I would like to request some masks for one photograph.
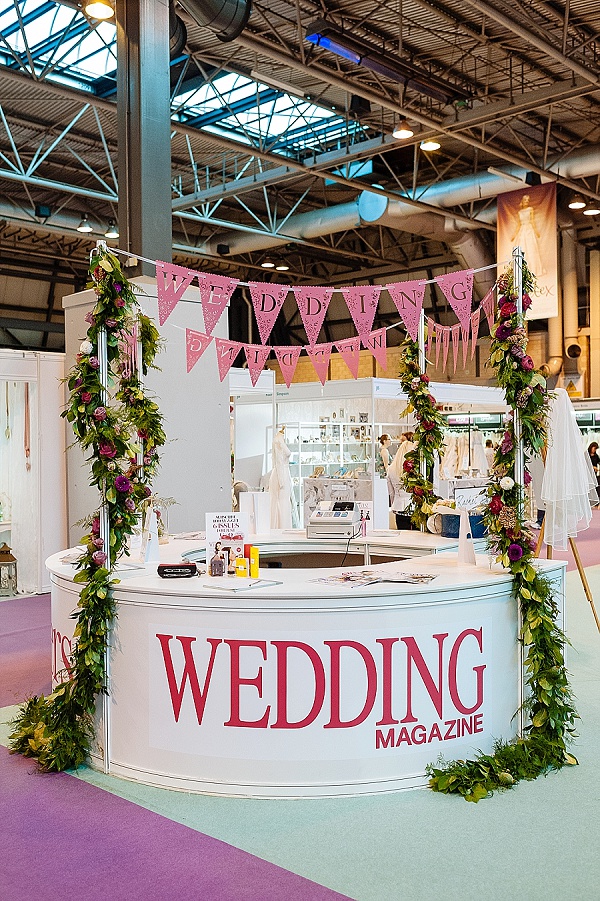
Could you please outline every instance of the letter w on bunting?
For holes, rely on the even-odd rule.
[[[205,329],[206,333],[211,334],[239,281],[228,277],[206,273],[197,273],[198,277]]]
[[[195,277],[200,274],[196,271],[161,261],[156,261],[157,292],[159,324],[163,325]]]
[[[455,313],[464,331],[468,333],[470,326],[470,320],[472,304],[473,282],[473,270],[464,270],[450,273],[436,277],[434,280],[440,287],[446,299]]]
[[[416,280],[385,285],[395,304],[410,337],[415,342],[418,338],[418,330],[426,283],[426,281]]]
[[[261,341],[262,345],[267,343],[277,316],[284,302],[290,286],[269,283],[255,282],[249,282],[249,287]]]
[[[293,288],[304,327],[311,346],[316,344],[334,289],[330,287],[301,286]]]
[[[357,337],[335,342],[335,346],[349,369],[354,379],[358,378],[359,367],[360,363],[360,351],[361,337]]]

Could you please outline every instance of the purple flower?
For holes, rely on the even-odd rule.
[[[524,484],[526,487],[530,485],[532,480],[532,477],[529,471],[525,469],[524,474]]]
[[[119,283],[115,282],[114,284],[113,282],[113,287],[116,293],[120,293],[122,289],[122,285]]]
[[[98,406],[93,412],[93,418],[97,421],[102,421],[106,420],[107,416],[107,412],[104,406]]]
[[[496,331],[495,336],[497,340],[502,341],[506,340],[512,333],[512,327],[507,323],[503,322],[497,327]]]
[[[129,493],[131,490],[131,483],[126,476],[121,475],[116,478],[115,482],[115,486],[116,490],[122,493]]]
[[[509,546],[507,551],[510,562],[516,562],[522,558],[523,554],[523,548],[519,544],[515,543],[511,543]]]
[[[100,549],[102,549],[104,545],[104,541],[101,537],[97,537],[92,539],[92,542],[95,548]]]
[[[77,378],[76,378],[73,384],[73,386],[75,389],[80,388],[83,382],[81,378],[79,377]]]
[[[134,512],[136,507],[135,502],[131,497],[127,497],[125,500],[124,505],[126,509],[130,512]]]
[[[534,369],[534,364],[532,359],[529,355],[524,355],[521,360],[521,364],[522,368],[526,371],[530,371]]]
[[[84,404],[88,404],[91,400],[92,399],[92,395],[91,393],[87,391],[83,391],[81,394],[81,400]]]
[[[91,530],[93,534],[98,534],[100,529],[100,520],[98,516],[97,516],[93,518],[91,525]]]
[[[114,328],[117,326],[117,322],[114,318],[109,318],[105,320],[105,324],[107,328]]]
[[[100,364],[98,358],[95,356],[90,356],[89,359],[89,364],[90,368],[97,370],[99,368]]]
[[[516,345],[511,345],[510,352],[512,355],[518,359],[523,359],[525,356],[525,352],[520,346]]]
[[[123,298],[119,297],[117,297],[114,302],[117,308],[121,308],[125,307],[125,302]]]
[[[527,293],[523,293],[523,310],[526,311],[531,307],[532,303],[532,299]]]
[[[117,451],[114,445],[110,442],[104,441],[105,442],[100,442],[98,450],[99,450],[100,455],[109,458],[113,458],[117,455]]]
[[[95,318],[92,312],[88,312],[85,317],[85,321],[92,326],[95,322]]]
[[[502,454],[507,454],[512,450],[514,446],[511,435],[507,430],[503,437],[500,448]]]
[[[99,566],[103,565],[107,561],[107,556],[102,550],[96,550],[92,555],[92,559],[95,564]]]
[[[151,489],[148,485],[144,486],[144,493],[145,497],[149,497],[152,493]]]

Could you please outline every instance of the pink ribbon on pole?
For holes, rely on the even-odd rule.
[[[327,379],[328,367],[333,345],[331,342],[305,347],[305,350],[312,360],[313,366],[322,385],[324,385]]]
[[[200,291],[200,298],[203,312],[205,332],[211,335],[239,280],[224,276],[206,273],[197,273]]]
[[[186,354],[187,372],[189,373],[203,354],[206,349],[212,341],[212,337],[200,332],[186,328]]]
[[[358,374],[360,362],[360,353],[361,337],[357,337],[335,342],[335,346],[349,369],[354,379],[358,379]]]
[[[156,261],[156,271],[159,325],[163,325],[195,277],[199,275],[197,271],[162,261]]]
[[[385,285],[394,302],[410,337],[415,342],[418,337],[418,330],[426,283],[425,281],[416,280]]]
[[[223,382],[243,345],[241,342],[232,341],[215,337],[216,350],[220,381]]]
[[[262,345],[267,343],[278,314],[290,289],[288,285],[259,282],[250,282],[249,287]]]
[[[477,307],[471,314],[471,359],[473,358],[477,344],[481,313],[481,307]]]
[[[360,286],[342,287],[341,290],[358,333],[360,337],[367,334],[371,331],[382,287],[376,284],[375,286]]]
[[[457,323],[451,327],[452,340],[453,352],[453,356],[454,372],[456,372],[457,367],[458,355],[460,340],[461,324]]]
[[[292,382],[299,357],[302,349],[302,345],[294,345],[292,346],[276,346],[273,348],[280,366],[281,372],[287,387],[289,388]]]
[[[439,285],[452,309],[455,313],[461,325],[465,328],[469,326],[472,303],[473,279],[473,270],[461,270],[436,277],[434,281]]]
[[[264,365],[272,349],[270,346],[246,344],[243,344],[248,365],[252,386],[255,386],[264,367]]]
[[[316,344],[334,289],[330,287],[301,286],[292,288],[296,298],[299,310],[309,343],[311,346]]]
[[[384,327],[373,332],[367,336],[363,336],[361,340],[364,348],[370,350],[373,356],[385,371],[387,368],[387,355],[386,332]]]

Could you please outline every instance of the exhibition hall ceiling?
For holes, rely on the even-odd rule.
[[[188,35],[171,60],[173,246],[176,263],[236,275],[239,279],[339,285],[436,275],[452,267],[484,265],[495,257],[495,214],[497,194],[545,181],[557,182],[560,226],[576,228],[580,243],[595,247],[600,239],[600,216],[584,215],[600,207],[600,5],[594,0],[425,0],[253,1],[246,27],[230,42],[198,24],[197,1],[173,5]],[[85,17],[77,2],[0,0],[0,345],[55,348],[62,346],[60,296],[83,287],[89,250],[118,216],[116,67],[115,25]],[[328,341],[349,334],[349,321],[333,309],[328,318]],[[567,207],[577,193],[588,206],[576,212]],[[84,214],[93,228],[87,235],[76,230]],[[301,340],[292,328],[276,340]],[[439,144],[438,150],[423,149],[429,139]],[[40,330],[25,327],[33,319]],[[402,124],[405,136],[394,136]]]

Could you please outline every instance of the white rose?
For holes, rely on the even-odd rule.
[[[80,345],[80,352],[83,354],[90,354],[93,350],[93,344],[87,340],[83,340]]]
[[[503,490],[507,491],[513,488],[515,483],[513,479],[505,475],[500,481],[500,486]]]

